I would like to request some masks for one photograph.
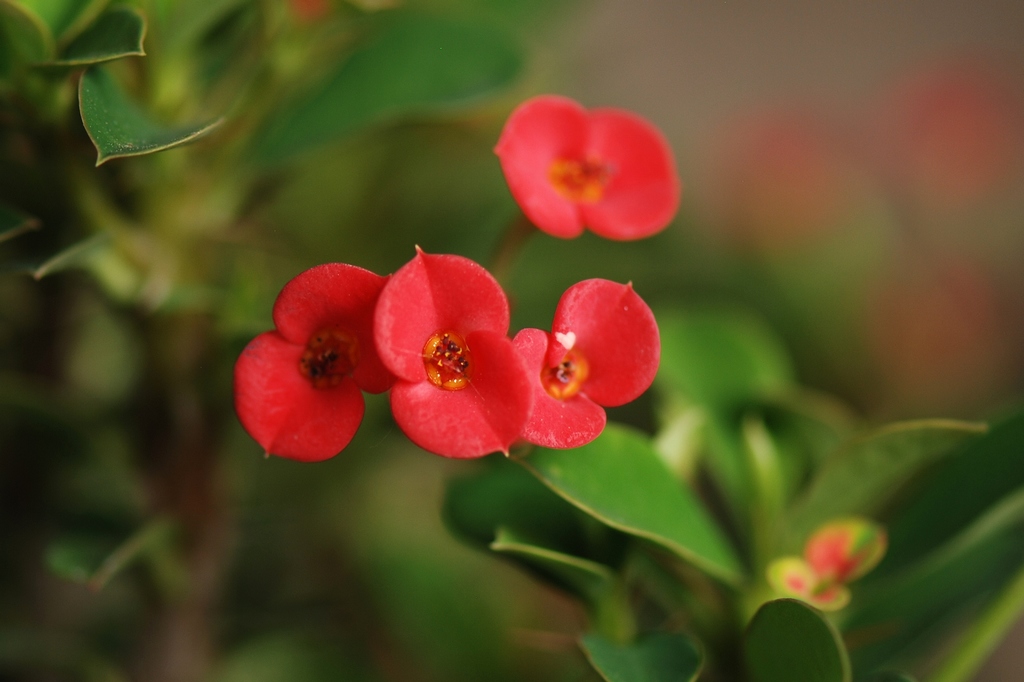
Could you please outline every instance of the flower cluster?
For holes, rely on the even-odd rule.
[[[840,610],[849,603],[850,593],[846,585],[871,571],[883,558],[887,545],[887,537],[884,529],[867,519],[852,517],[831,522],[817,529],[806,542],[803,557],[782,557],[772,562],[768,569],[768,581],[777,592],[803,600],[824,611]]]
[[[363,415],[362,391],[377,393],[389,390],[394,420],[412,441],[427,450],[446,457],[469,458],[507,450],[518,440],[560,449],[582,445],[599,436],[606,422],[603,406],[620,405],[637,397],[652,384],[660,356],[660,339],[653,313],[630,286],[599,279],[584,280],[567,290],[558,304],[551,332],[525,328],[513,340],[508,337],[510,318],[508,299],[499,284],[482,266],[462,256],[428,254],[418,249],[414,258],[389,278],[347,264],[325,264],[304,272],[286,285],[274,305],[275,330],[259,335],[246,347],[235,366],[235,403],[241,423],[267,453],[304,461],[318,461],[335,455],[351,441]]]

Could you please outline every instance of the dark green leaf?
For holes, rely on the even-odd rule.
[[[75,39],[63,52],[59,59],[49,62],[48,65],[73,67],[104,62],[128,56],[141,56],[145,54],[143,43],[146,31],[146,20],[138,10],[126,7],[115,7],[103,13],[96,22]]]
[[[206,134],[222,122],[217,120],[207,124],[169,128],[155,123],[133,102],[128,98],[114,78],[103,67],[92,67],[86,71],[81,80],[79,91],[80,106],[83,123],[98,152],[97,165],[114,158],[142,155],[172,148],[191,142]]]
[[[616,581],[615,573],[608,567],[592,561],[539,546],[530,540],[518,537],[507,528],[499,528],[495,541],[491,543],[490,548],[495,551],[517,557],[525,562],[536,566],[545,572],[553,574],[564,584],[571,586],[577,593],[592,599],[598,599],[612,589]]]
[[[993,426],[985,435],[972,440],[945,461],[924,481],[913,495],[893,513],[889,522],[890,550],[879,570],[893,571],[905,566],[951,538],[971,524],[995,503],[1024,485],[1024,467],[1021,463],[1021,454],[1024,450],[1024,412]]]
[[[744,644],[745,660],[752,682],[848,682],[851,678],[851,667],[842,639],[830,623],[816,610],[798,600],[781,599],[764,604],[755,615],[747,629]]]
[[[891,424],[855,440],[828,461],[811,483],[806,493],[794,508],[789,525],[791,547],[799,547],[815,527],[833,518],[850,515],[873,515],[895,497],[914,476],[969,439],[985,432],[985,424],[937,419]]]
[[[59,577],[81,584],[87,583],[112,548],[110,541],[105,538],[77,535],[60,537],[48,546],[46,553],[46,563],[49,570]]]
[[[766,327],[753,317],[736,313],[716,311],[660,314],[658,318],[662,344],[662,355],[657,381],[662,388],[678,394],[695,403],[715,408],[731,407],[741,402],[779,391],[791,384],[793,372],[789,359],[781,343]]]
[[[610,423],[602,435],[590,444],[573,450],[538,449],[521,462],[559,495],[605,524],[627,533],[653,541],[718,578],[728,581],[739,580],[741,568],[733,549],[692,492],[677,481],[654,451],[648,439],[639,432]]]
[[[370,125],[411,115],[448,110],[473,102],[508,85],[520,72],[522,61],[520,51],[508,35],[494,28],[437,17],[403,14],[392,17],[369,43],[354,53],[310,98],[282,111],[258,141],[255,152],[256,158],[265,163],[279,162]]]
[[[51,57],[55,50],[53,35],[44,21],[36,13],[13,0],[0,0],[0,37],[11,52],[10,57],[18,61],[31,62],[45,61]]]
[[[0,205],[0,243],[14,238],[24,233],[39,228],[39,222],[35,219],[20,212],[2,205]]]
[[[909,675],[903,673],[892,671],[883,671],[871,675],[863,680],[866,682],[917,682],[914,678]]]
[[[697,645],[684,635],[667,633],[656,633],[647,636],[630,645],[618,645],[596,634],[588,634],[582,638],[581,647],[588,660],[606,682],[693,682],[700,672],[703,661],[702,653]]]
[[[50,274],[83,264],[96,255],[97,251],[110,243],[110,237],[109,233],[100,233],[68,247],[37,266],[28,270],[35,280],[39,280]]]
[[[521,467],[503,458],[491,458],[480,473],[451,481],[447,487],[443,511],[445,523],[454,534],[480,547],[494,549],[524,565],[542,577],[585,598],[593,598],[600,583],[613,573],[607,564],[617,564],[620,559],[622,536],[594,521],[566,502]],[[595,574],[603,576],[595,583]]]

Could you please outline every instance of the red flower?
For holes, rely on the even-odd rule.
[[[511,191],[526,216],[540,229],[556,237],[571,238],[580,236],[585,225],[600,236],[618,240],[631,240],[650,236],[666,227],[677,211],[681,190],[671,149],[661,133],[645,119],[626,111],[603,107],[589,112],[573,100],[548,94],[523,102],[510,116],[495,149]]]
[[[351,441],[365,412],[361,389],[373,393],[387,391],[394,379],[378,358],[373,342],[372,321],[377,299],[388,278],[351,265],[330,262],[305,271],[286,284],[276,300],[273,311],[276,330],[258,335],[243,351],[236,364],[234,374],[235,408],[243,427],[268,453],[302,461],[319,461],[336,455]]]
[[[424,449],[446,457],[467,458],[482,456],[498,450],[505,451],[517,438],[529,415],[532,397],[526,369],[507,335],[509,324],[509,303],[499,284],[483,267],[468,259],[454,255],[430,255],[418,250],[417,255],[396,273],[381,294],[374,323],[377,346],[384,364],[399,378],[391,392],[391,405],[395,420],[410,439]]]
[[[618,406],[634,400],[650,386],[657,371],[660,357],[660,338],[656,321],[650,309],[629,284],[624,285],[601,279],[591,279],[573,285],[562,295],[556,310],[551,334],[537,329],[523,329],[512,341],[530,368],[534,399],[532,414],[521,435],[523,439],[538,445],[557,448],[571,448],[587,444],[602,432],[606,419],[603,407]]]

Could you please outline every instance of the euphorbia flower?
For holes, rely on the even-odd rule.
[[[599,235],[610,239],[629,240],[644,238],[664,229],[675,215],[680,201],[681,187],[671,149],[660,131],[644,119],[630,112],[612,108],[598,108],[589,112],[576,102],[564,97],[547,95],[533,98],[520,105],[510,116],[495,148],[511,192],[525,214],[538,228],[556,237],[571,238],[579,236],[586,226]]]
[[[418,250],[416,256],[396,273],[381,294],[375,318],[375,336],[382,361],[398,378],[390,397],[395,421],[411,440],[424,449],[443,456],[461,458],[479,457],[498,450],[506,452],[517,438],[530,413],[532,397],[525,367],[507,335],[509,324],[509,303],[499,284],[483,267],[464,257],[453,255],[430,255]]]
[[[388,390],[394,379],[381,362],[373,345],[373,315],[377,299],[388,278],[351,265],[332,262],[309,269],[287,283],[275,301],[273,315],[276,330],[260,334],[245,347],[234,368],[235,408],[244,429],[270,454],[303,461],[319,461],[336,455],[351,441],[365,412],[361,389],[375,394]]]
[[[606,422],[604,407],[618,406],[634,400],[650,386],[657,371],[660,357],[660,336],[653,313],[632,287],[601,279],[590,279],[573,285],[562,295],[556,310],[551,334],[537,329],[523,329],[512,341],[528,365],[534,398],[533,412],[521,435],[525,441],[548,447],[571,448],[586,444],[601,434]]]
[[[805,545],[803,558],[793,556],[777,559],[768,567],[768,581],[780,593],[798,598],[826,611],[840,610],[848,604],[851,595],[846,585],[866,574],[880,562],[886,550],[887,538],[884,529],[868,520],[854,517],[830,522],[814,532]]]

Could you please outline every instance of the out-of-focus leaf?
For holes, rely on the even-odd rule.
[[[255,157],[260,163],[276,163],[370,125],[411,115],[448,110],[475,101],[508,85],[520,72],[522,59],[519,49],[507,34],[492,27],[444,18],[401,13],[385,22],[381,31],[355,53],[309,98],[281,111],[262,135],[256,140]]]
[[[275,634],[252,640],[230,652],[212,678],[213,682],[336,682],[343,681],[362,682],[368,678],[354,670],[355,666],[336,648],[295,635],[285,634]]]
[[[663,313],[658,316],[662,345],[662,355],[657,381],[662,388],[679,394],[695,403],[716,408],[731,407],[740,402],[781,390],[792,383],[793,369],[782,344],[767,328],[754,318],[743,314],[717,311],[685,313]]]
[[[935,419],[899,423],[886,426],[854,441],[828,461],[811,483],[807,492],[792,511],[787,526],[792,547],[798,547],[815,527],[833,518],[857,514],[869,516],[881,509],[918,473],[969,439],[985,432],[987,426],[979,423]]]
[[[1024,413],[1020,413],[995,425],[985,434],[972,440],[939,465],[912,496],[893,513],[888,523],[890,550],[878,571],[892,572],[909,564],[932,549],[942,544],[970,525],[995,503],[1024,485],[1024,467],[1021,454],[1024,450]]]
[[[39,227],[39,221],[16,210],[0,205],[0,243],[7,241]]]
[[[45,559],[50,570],[60,577],[85,585],[92,591],[99,591],[116,575],[147,552],[168,541],[172,536],[173,525],[165,519],[158,519],[147,524],[119,545],[113,547],[107,538],[75,535],[60,538],[50,545]]]
[[[22,4],[31,9],[46,25],[54,38],[59,40],[64,39],[85,28],[110,0],[20,0]]]
[[[244,4],[247,0],[161,0],[157,4],[164,39],[169,50],[185,48],[202,39],[206,33],[227,16],[231,12]]]
[[[800,601],[791,599],[781,599],[764,604],[754,616],[745,634],[744,651],[746,664],[752,682],[849,682],[851,678],[851,665],[841,638],[833,626],[814,609]]]
[[[605,524],[622,531],[657,543],[710,574],[729,582],[738,580],[741,574],[741,566],[731,546],[692,492],[677,481],[654,451],[648,439],[639,432],[610,423],[602,435],[590,444],[571,450],[537,449],[521,462],[559,495]]]
[[[143,43],[146,31],[146,19],[137,9],[126,7],[116,7],[108,10],[99,17],[96,22],[70,43],[58,59],[48,63],[48,65],[73,67],[99,63],[129,56],[141,56],[145,54]]]
[[[530,540],[518,537],[507,528],[499,528],[496,539],[490,545],[491,550],[514,556],[547,572],[555,575],[562,582],[573,587],[576,593],[595,599],[610,590],[617,578],[610,568],[598,563],[540,546]]]
[[[581,647],[588,660],[606,682],[694,682],[700,672],[703,661],[701,649],[685,635],[669,633],[656,633],[644,637],[629,645],[616,644],[596,634],[585,635],[581,641]]]
[[[165,150],[191,142],[206,134],[221,123],[222,119],[199,125],[176,127],[167,127],[153,122],[123,91],[115,79],[103,67],[92,67],[86,71],[81,80],[79,90],[80,109],[83,123],[98,152],[97,166],[111,159],[146,154]]]
[[[14,0],[0,0],[0,37],[5,46],[10,50],[9,57],[17,61],[32,62],[44,61],[50,58],[55,50],[53,35],[43,19],[36,13]]]
[[[109,244],[111,236],[107,233],[100,233],[68,247],[37,266],[28,268],[28,272],[34,279],[39,280],[48,275],[83,264],[96,254],[98,250]]]
[[[894,671],[882,671],[871,675],[864,679],[864,682],[917,682],[914,678],[906,674]]]

